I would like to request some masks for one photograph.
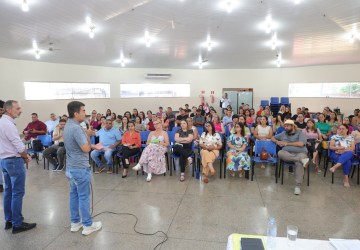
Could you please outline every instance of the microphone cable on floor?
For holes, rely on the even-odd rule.
[[[136,226],[139,220],[137,216],[131,213],[120,213],[109,211],[104,211],[97,214],[93,215],[94,204],[93,193],[92,183],[90,181],[91,195],[92,203],[91,210],[91,214],[92,218],[94,218],[102,214],[122,215],[126,215],[134,217],[136,221],[133,227],[134,232],[140,235],[149,236],[153,236],[159,233],[161,233],[164,235],[164,239],[154,247],[154,250],[155,250],[169,239],[166,233],[162,231],[157,231],[154,233],[146,233],[140,232],[136,230]]]

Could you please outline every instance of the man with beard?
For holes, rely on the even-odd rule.
[[[308,166],[309,159],[307,155],[306,138],[302,131],[297,129],[296,128],[293,120],[288,120],[284,123],[285,131],[279,134],[272,137],[271,140],[278,145],[281,149],[278,153],[279,159],[288,162],[293,162],[296,168],[295,171],[295,187],[294,194],[298,196],[301,192],[300,188],[303,181],[304,173],[304,168]]]

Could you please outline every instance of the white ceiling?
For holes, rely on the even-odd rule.
[[[351,44],[346,36],[356,24],[360,32],[360,0],[302,0],[300,5],[295,5],[292,0],[238,0],[238,7],[229,13],[219,7],[220,0],[66,0],[28,0],[29,12],[21,11],[21,0],[1,0],[0,5],[0,57],[28,60],[36,60],[32,48],[32,40],[36,40],[42,50],[40,61],[59,63],[93,65],[119,67],[118,59],[122,49],[126,58],[131,54],[131,61],[126,67],[145,68],[197,68],[197,63],[200,53],[208,61],[203,67],[212,69],[227,68],[266,68],[275,67],[276,54],[281,51],[284,62],[283,67],[292,67],[314,65],[360,63],[360,41]],[[275,52],[268,44],[272,36],[259,27],[269,13],[278,24],[277,35],[281,45]],[[86,16],[90,16],[96,25],[94,39],[90,39],[84,27]],[[149,49],[141,41],[146,29],[156,39]],[[201,44],[205,42],[209,33],[215,45],[210,53]],[[54,51],[48,51],[49,43],[53,43]]]

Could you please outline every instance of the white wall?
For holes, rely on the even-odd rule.
[[[66,113],[67,100],[49,101],[25,101],[23,83],[25,81],[53,81],[76,82],[111,82],[111,100],[84,100],[88,114],[93,109],[104,113],[108,107],[116,113],[122,113],[135,107],[142,111],[151,110],[156,111],[158,106],[171,106],[175,109],[187,103],[191,106],[200,104],[199,95],[201,90],[205,90],[208,102],[210,91],[214,90],[216,97],[214,107],[218,107],[219,100],[223,88],[254,88],[254,107],[258,105],[262,99],[268,99],[272,96],[288,96],[288,83],[303,82],[325,82],[360,81],[360,65],[339,65],[292,68],[258,69],[200,70],[162,69],[131,69],[100,67],[81,65],[71,65],[15,60],[0,58],[0,100],[14,99],[21,101],[23,109],[22,117],[17,121],[18,127],[22,129],[30,120],[31,112],[37,112],[41,120],[47,120],[51,112],[58,114]],[[144,73],[171,73],[173,78],[166,80],[152,80],[151,82],[170,83],[191,83],[191,98],[165,98],[123,99],[119,98],[120,83],[141,83],[148,81],[143,78]],[[321,111],[323,107],[328,106],[332,107],[339,106],[343,112],[350,114],[355,107],[360,107],[358,99],[297,98],[291,98],[292,107],[306,106],[312,111]]]

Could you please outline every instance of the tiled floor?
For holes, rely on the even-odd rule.
[[[336,175],[335,184],[331,184],[331,174],[325,178],[312,172],[310,186],[303,185],[301,196],[293,195],[294,176],[285,173],[284,185],[276,184],[273,175],[274,169],[269,166],[265,169],[257,168],[256,176],[253,182],[242,178],[228,176],[226,179],[219,179],[218,175],[210,180],[209,184],[204,184],[190,176],[184,183],[178,181],[179,175],[171,176],[155,176],[151,182],[147,183],[144,176],[131,172],[125,180],[119,175],[111,175],[104,173],[93,177],[94,202],[94,214],[104,211],[135,213],[139,219],[137,230],[147,233],[163,230],[168,234],[169,240],[157,249],[225,249],[228,235],[234,232],[253,234],[265,234],[269,215],[274,216],[278,224],[278,236],[285,236],[285,226],[291,224],[299,226],[299,238],[326,239],[330,237],[349,238],[360,238],[360,186],[356,185],[355,179],[351,181],[352,186],[348,191],[341,186],[341,170]],[[68,184],[63,172],[54,173],[32,163],[28,171],[23,211],[26,221],[39,223],[36,229],[13,236],[10,231],[0,230],[0,249],[152,249],[162,240],[161,233],[157,236],[143,236],[136,234],[133,230],[135,219],[129,216],[120,216],[104,214],[97,218],[104,223],[101,231],[85,237],[78,233],[71,233],[69,229]],[[3,214],[2,198],[0,204],[0,213]],[[4,225],[4,219],[1,215],[0,223]]]

